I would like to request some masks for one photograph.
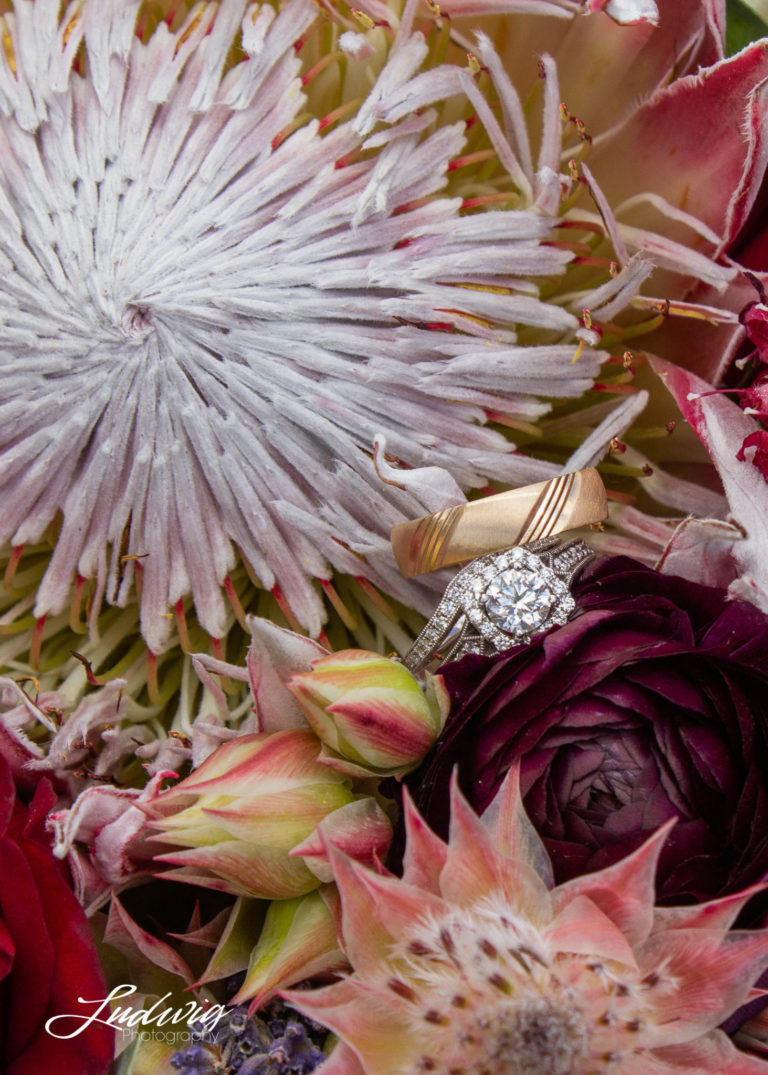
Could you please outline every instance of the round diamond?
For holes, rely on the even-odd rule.
[[[556,598],[548,582],[535,572],[525,569],[509,568],[496,575],[485,591],[482,602],[488,617],[506,633],[514,636],[530,634],[540,629],[548,619]]]

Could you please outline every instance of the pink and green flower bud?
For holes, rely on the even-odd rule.
[[[323,759],[338,771],[358,775],[401,775],[417,764],[432,746],[442,730],[448,711],[448,700],[441,676],[428,677],[424,688],[402,664],[376,654],[360,650],[345,650],[317,659],[309,672],[293,675],[286,684],[300,704],[308,721],[324,744]]]
[[[352,790],[350,778],[317,761],[322,746],[310,729],[294,729],[273,733],[262,733],[239,737],[219,748],[187,778],[153,802],[150,826],[158,831],[152,839],[177,848],[156,856],[156,860],[176,867],[162,876],[238,895],[278,900],[305,895],[321,884],[316,872],[316,849],[312,848],[312,870],[299,854],[290,853],[314,834],[316,827],[337,810],[360,803],[362,797]],[[344,832],[345,846],[359,848],[363,860],[383,850],[381,826],[366,826],[374,845],[368,849],[364,832],[354,839],[345,813],[338,828]]]
[[[270,904],[257,942],[250,952],[245,979],[232,1004],[251,1002],[251,1010],[255,1010],[269,1000],[278,990],[313,976],[323,976],[346,967],[346,960],[339,946],[336,917],[333,908],[338,908],[338,894],[334,886],[325,886],[322,890],[289,900],[275,901]]]

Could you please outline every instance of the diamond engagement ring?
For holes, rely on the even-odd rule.
[[[449,584],[435,612],[403,659],[405,666],[415,675],[437,658],[442,662],[458,659],[468,653],[492,654],[529,641],[532,636],[553,626],[565,624],[577,606],[570,590],[570,584],[577,573],[595,554],[583,540],[575,539],[564,543],[550,537],[478,558],[459,571]]]

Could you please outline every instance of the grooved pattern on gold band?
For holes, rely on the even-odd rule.
[[[391,533],[393,553],[405,578],[476,559],[485,554],[542,539],[605,519],[608,515],[606,492],[598,472],[592,467],[580,471],[563,474],[543,482],[511,490],[438,511],[428,516],[394,526]]]
[[[524,523],[512,544],[524,544],[551,535],[561,517],[575,479],[573,472],[559,476],[546,483]]]
[[[414,533],[412,541],[412,556],[413,570],[416,575],[433,571],[444,565],[441,556],[447,546],[464,510],[464,505],[458,505],[436,513],[421,520]]]

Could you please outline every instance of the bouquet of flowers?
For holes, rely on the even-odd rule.
[[[752,0],[438,0],[45,0],[0,0],[0,1069],[8,1075],[309,1075],[768,1075],[768,25]]]

